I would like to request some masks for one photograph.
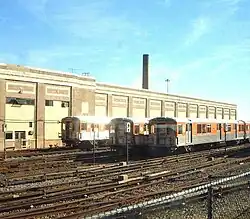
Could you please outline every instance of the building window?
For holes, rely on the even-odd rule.
[[[53,100],[45,100],[45,106],[53,106]]]
[[[178,134],[183,134],[183,125],[178,125]]]
[[[21,139],[25,139],[26,137],[26,132],[24,131],[15,131],[15,138],[16,140]]]
[[[62,107],[64,108],[69,107],[69,102],[67,101],[62,101],[61,106]]]
[[[22,98],[10,97],[6,97],[6,104],[21,105],[35,105],[35,101],[34,99]]]
[[[230,132],[231,132],[231,125],[229,123],[227,126],[227,131]]]
[[[32,128],[32,124],[33,126],[32,122],[29,122],[29,127]]]
[[[9,139],[7,140],[13,139],[13,132],[6,132],[5,135],[5,139]]]

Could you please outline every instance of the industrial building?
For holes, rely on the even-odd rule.
[[[101,83],[96,81],[94,77],[89,77],[68,73],[8,64],[0,64],[0,124],[2,128],[0,132],[0,151],[11,149],[19,149],[42,148],[54,145],[61,146],[60,135],[60,120],[64,117],[74,115],[90,115],[116,117],[155,117],[160,116],[179,117],[202,118],[236,119],[237,115],[237,105],[174,95],[162,93],[158,93],[148,90],[148,55],[143,55],[143,89],[135,89]]]

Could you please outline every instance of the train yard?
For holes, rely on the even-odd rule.
[[[127,165],[115,161],[123,158],[115,156],[108,162],[103,162],[102,158],[108,159],[109,150],[96,152],[96,164],[92,166],[92,152],[82,152],[78,150],[48,153],[36,153],[29,157],[19,157],[16,155],[4,161],[1,161],[1,182],[2,186],[0,189],[0,217],[5,219],[24,218],[77,218],[77,216],[85,217],[102,212],[124,206],[155,198],[209,182],[209,175],[224,176],[240,173],[250,167],[250,157],[249,144],[227,148],[226,155],[225,154],[224,148],[197,152],[188,154],[176,155],[160,158],[132,161]]]

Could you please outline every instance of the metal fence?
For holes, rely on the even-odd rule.
[[[167,218],[185,219],[189,218],[196,219],[236,219],[245,219],[250,218],[250,172],[244,172],[244,173],[234,176],[227,177],[222,179],[211,179],[210,183],[190,189],[167,196],[140,203],[132,206],[128,206],[88,217],[90,218],[103,218],[107,219],[120,218],[127,218],[134,219],[132,218],[155,219],[169,219]]]

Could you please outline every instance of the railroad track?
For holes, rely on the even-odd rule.
[[[21,158],[26,157],[33,158],[31,157],[42,156],[50,155],[65,154],[75,152],[82,152],[82,150],[78,148],[69,148],[61,146],[61,147],[54,148],[38,149],[32,149],[13,151],[7,151],[6,154],[8,159]],[[97,151],[110,151],[110,147],[98,147],[94,150]],[[3,158],[3,152],[0,153],[1,154]],[[88,153],[87,150],[86,152]]]
[[[3,173],[12,173],[16,175],[18,171],[19,172],[23,172],[32,170],[35,171],[39,169],[43,169],[47,168],[48,169],[52,167],[54,168],[57,166],[62,166],[65,164],[73,163],[75,164],[71,167],[77,167],[75,166],[79,163],[93,163],[93,152],[89,153],[83,152],[71,152],[73,153],[49,155],[33,157],[32,159],[28,158],[19,158],[18,160],[14,160],[0,161],[0,172]],[[115,152],[105,151],[100,151],[95,153],[95,156],[96,162],[105,161],[105,159],[111,161],[113,157],[118,159],[122,156],[116,154]]]
[[[61,198],[56,198],[53,194],[53,198],[49,200],[58,203],[50,206],[43,207],[42,209],[38,208],[31,209],[17,215],[14,213],[7,215],[2,218],[24,218],[31,217],[40,215],[39,216],[40,219],[44,215],[48,216],[52,214],[54,216],[56,215],[61,218],[76,218],[77,215],[89,215],[98,211],[109,210],[116,207],[121,207],[121,205],[125,205],[138,202],[140,200],[147,200],[153,197],[157,197],[192,187],[207,183],[207,177],[191,179],[189,179],[189,185],[187,185],[186,181],[176,181],[173,183],[173,178],[177,179],[188,175],[194,175],[194,171],[188,171],[186,167],[186,169],[180,170],[178,175],[174,172],[170,174],[164,176],[164,180],[160,175],[161,180],[156,178],[152,181],[147,181],[143,183],[142,181],[135,181],[124,184],[110,186],[109,188],[101,189],[100,188],[95,191],[93,189],[90,191],[92,195],[96,192],[100,194],[98,198],[96,196],[95,198],[88,196],[86,192],[78,191],[84,198],[72,201],[64,202],[59,203],[59,201],[66,197],[66,195],[61,193],[59,194]],[[36,202],[32,199],[32,203],[30,206],[26,203],[22,203],[22,208],[28,208],[32,205],[35,206],[43,205],[47,202],[43,200]],[[239,159],[232,163],[238,163],[246,160],[250,161],[250,158],[246,158],[244,159]],[[206,164],[208,168],[207,171],[211,171],[208,169],[215,166],[217,164],[210,165]],[[11,202],[12,210],[16,209],[15,203]],[[153,190],[145,189],[151,187],[156,186]],[[160,189],[158,188],[164,185],[166,189]],[[76,199],[76,197],[69,196],[70,199]],[[7,210],[1,207],[1,211]],[[200,168],[207,168],[201,165]],[[105,190],[107,194],[102,194]],[[7,207],[11,203],[6,203]],[[58,216],[56,212],[61,212]],[[216,163],[222,166],[220,162]],[[72,194],[72,190],[68,192]],[[108,199],[112,196],[112,200]],[[142,194],[139,197],[138,194]],[[90,201],[95,203],[89,203]],[[168,177],[172,176],[172,178]]]
[[[35,187],[28,189],[19,190],[15,189],[0,193],[3,198],[0,201],[0,209],[3,218],[27,218],[21,214],[14,212],[22,209],[26,209],[24,215],[32,217],[37,216],[56,214],[55,209],[61,213],[60,218],[68,216],[70,212],[74,211],[74,214],[82,214],[87,215],[93,213],[94,209],[99,212],[105,208],[113,208],[118,205],[125,204],[124,201],[118,200],[118,196],[124,195],[122,200],[132,201],[129,199],[139,200],[138,195],[145,191],[149,194],[147,196],[152,197],[152,194],[146,189],[153,185],[157,185],[161,184],[165,186],[173,185],[173,183],[179,182],[177,179],[184,176],[189,177],[195,174],[204,174],[204,169],[212,169],[216,166],[230,165],[239,163],[248,162],[250,158],[239,159],[232,161],[227,158],[221,158],[211,161],[206,160],[208,155],[216,155],[218,151],[214,154],[207,152],[208,154],[201,157],[199,153],[178,157],[178,163],[181,165],[176,165],[176,158],[161,159],[157,159],[146,161],[141,161],[129,166],[110,166],[104,171],[99,168],[91,169],[89,176],[85,175],[83,179],[78,180],[79,183],[72,187],[72,182],[68,183],[39,187]],[[122,182],[100,180],[107,178],[107,174],[119,175],[120,167],[122,173],[126,173],[134,176],[133,180],[122,183]],[[140,177],[136,177],[135,171],[138,173],[142,164],[144,165],[141,169],[152,168],[159,171],[163,167],[171,167],[171,172],[165,171],[157,172],[153,171],[142,174],[140,172]],[[182,166],[187,159],[195,161],[188,164],[192,166]],[[198,156],[202,158],[203,163],[197,166]],[[207,177],[200,177],[199,180],[203,179]],[[31,210],[29,206],[35,206]],[[7,215],[10,210],[12,213]],[[158,169],[153,167],[159,166]],[[196,182],[191,179],[192,183]],[[160,194],[158,190],[158,193],[154,195]]]
[[[205,160],[209,156],[217,156],[225,151],[222,150],[214,150],[213,152],[209,151],[199,152],[192,154],[186,154],[182,155],[163,158],[149,159],[148,160],[136,161],[132,164],[128,166],[121,166],[118,164],[100,165],[93,169],[93,168],[88,170],[89,166],[84,165],[80,162],[73,162],[73,160],[64,161],[49,161],[43,160],[39,163],[37,161],[34,165],[30,164],[28,165],[26,164],[24,169],[20,169],[20,167],[11,169],[13,173],[9,172],[7,173],[5,172],[6,181],[3,183],[6,185],[14,185],[30,183],[41,182],[54,179],[61,179],[67,177],[78,177],[87,179],[86,177],[92,176],[97,179],[106,178],[108,174],[112,174],[112,176],[118,175],[119,173],[128,174],[136,170],[140,171],[142,169],[145,171],[149,170],[153,167],[165,163],[163,162],[168,162],[168,166],[172,162],[174,166],[186,164],[192,160],[193,163],[196,159],[198,163],[202,156]],[[237,147],[229,149],[228,154],[233,153]],[[238,148],[244,149],[246,146],[242,146]]]

